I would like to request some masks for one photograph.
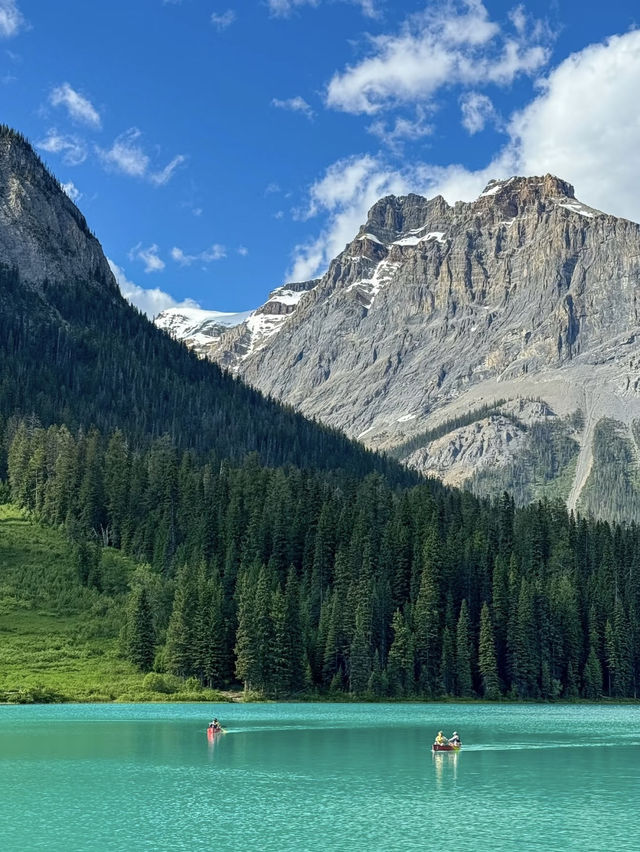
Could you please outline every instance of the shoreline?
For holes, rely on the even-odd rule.
[[[188,697],[172,699],[170,695],[158,693],[143,697],[123,696],[115,699],[101,700],[93,697],[85,699],[71,697],[67,700],[37,701],[33,700],[17,701],[0,701],[0,707],[97,704],[104,705],[135,704],[233,704],[326,704],[340,705],[359,704],[382,705],[413,704],[433,705],[441,704],[480,706],[585,706],[640,705],[640,698],[621,698],[607,697],[599,699],[563,699],[555,700],[533,699],[504,699],[494,700],[445,697],[428,699],[420,698],[407,698],[368,699],[364,697],[352,698],[326,697],[309,695],[292,698],[270,698],[266,696],[254,695],[245,699],[243,691],[221,691],[218,695],[199,698],[194,694]]]

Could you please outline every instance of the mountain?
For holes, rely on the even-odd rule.
[[[565,698],[634,697],[639,676],[640,529],[572,518],[557,502],[539,502],[517,509],[508,493],[492,501],[424,481],[413,472],[274,402],[172,339],[123,301],[98,243],[81,216],[21,137],[0,126],[0,499],[19,507],[0,510],[0,630],[12,638],[0,644],[0,696],[24,702],[74,698],[204,697],[201,688],[240,685],[264,697],[347,694],[357,698]],[[272,306],[225,333],[227,351],[252,368],[300,329],[314,306],[342,330],[348,320],[370,318],[387,299],[387,266],[344,285],[336,265],[333,299],[330,278],[275,295]],[[455,428],[472,430],[479,417],[492,422],[507,444],[517,441],[516,428],[551,418],[547,404],[504,397],[458,415]],[[386,220],[361,241],[363,252],[397,256]],[[562,455],[585,426],[574,412],[556,435],[553,452]],[[335,336],[333,358],[344,370],[349,343],[358,361],[364,341],[355,331],[349,341]],[[621,426],[615,421],[594,443],[604,458],[612,455]],[[243,344],[241,338],[275,322],[264,317],[284,315],[280,332]],[[328,356],[325,336],[317,355],[298,349],[299,363]],[[447,230],[443,226],[424,242],[446,248]],[[351,377],[355,398],[363,395],[357,371]],[[432,445],[444,436],[436,424],[428,437]],[[42,534],[28,525],[27,517],[48,526]],[[331,314],[332,302],[356,307]],[[59,645],[75,640],[75,658]],[[132,666],[149,674],[136,683]],[[131,665],[120,668],[117,647]],[[24,654],[35,642],[42,654]],[[311,400],[319,385],[308,385]]]
[[[364,225],[320,280],[307,287],[294,312],[258,349],[237,350],[242,325],[224,333],[208,354],[267,394],[394,456],[419,471],[485,494],[509,488],[521,504],[542,495],[560,495],[571,508],[640,522],[640,317],[640,225],[599,212],[576,199],[572,186],[555,176],[493,180],[475,202],[450,205],[441,197],[384,197],[373,206]]]
[[[175,339],[180,340],[202,357],[210,358],[236,373],[243,360],[264,348],[272,337],[279,333],[286,321],[292,316],[304,294],[318,285],[318,279],[307,282],[293,283],[276,288],[270,293],[267,301],[256,310],[242,313],[227,313],[187,308],[170,308],[160,313],[154,320],[155,324],[169,333]]]
[[[235,460],[257,451],[265,465],[291,464],[328,469],[343,469],[360,476],[378,470],[398,481],[408,481],[397,463],[375,455],[333,429],[310,422],[292,410],[267,399],[215,365],[201,359],[163,333],[124,300],[100,246],[84,218],[23,137],[6,127],[0,127],[0,436],[11,431],[19,418],[45,425],[64,424],[73,431],[95,426],[106,434],[118,428],[137,446],[166,435],[179,447]]]

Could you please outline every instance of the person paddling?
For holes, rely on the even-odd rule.
[[[212,722],[208,725],[209,729],[215,732],[218,732],[222,730],[222,728],[217,718],[214,718]]]
[[[453,746],[460,747],[461,743],[458,733],[454,731],[451,738],[449,740],[449,744]]]
[[[449,742],[447,738],[443,736],[443,731],[439,731],[435,739],[435,744],[438,745],[447,745]]]

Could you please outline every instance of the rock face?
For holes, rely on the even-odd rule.
[[[45,279],[53,285],[71,281],[86,280],[88,269],[100,285],[112,291],[114,298],[120,298],[119,288],[105,258],[99,243],[89,230],[84,218],[36,156],[26,140],[8,128],[0,126],[0,262],[7,266],[17,267],[24,282],[41,282]]]
[[[593,210],[576,199],[571,185],[550,175],[491,182],[476,202],[450,205],[441,197],[385,197],[374,205],[364,226],[319,281],[312,282],[285,323],[271,325],[257,343],[247,340],[247,325],[223,334],[209,354],[258,388],[376,448],[393,452],[420,470],[484,490],[482,469],[492,471],[485,485],[512,485],[509,479],[495,483],[496,468],[508,468],[524,454],[544,455],[545,441],[559,441],[562,470],[552,467],[542,478],[543,492],[531,481],[521,499],[556,492],[577,508],[592,472],[595,427],[605,416],[624,425],[633,453],[637,453],[632,422],[640,416],[640,225]],[[503,409],[506,404],[526,407],[525,419]],[[634,497],[627,516],[640,519],[640,501]],[[531,400],[544,401],[539,418],[532,414]],[[489,418],[472,414],[496,405]],[[532,423],[551,431],[545,440]]]

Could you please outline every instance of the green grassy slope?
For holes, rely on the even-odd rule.
[[[34,524],[15,507],[0,504],[0,702],[19,702],[145,700],[222,700],[220,695],[175,678],[153,674],[146,676],[120,657],[118,638],[124,615],[124,590],[135,563],[115,551],[106,551],[103,558],[112,593],[103,593],[82,586],[76,579],[72,552],[64,533]]]

